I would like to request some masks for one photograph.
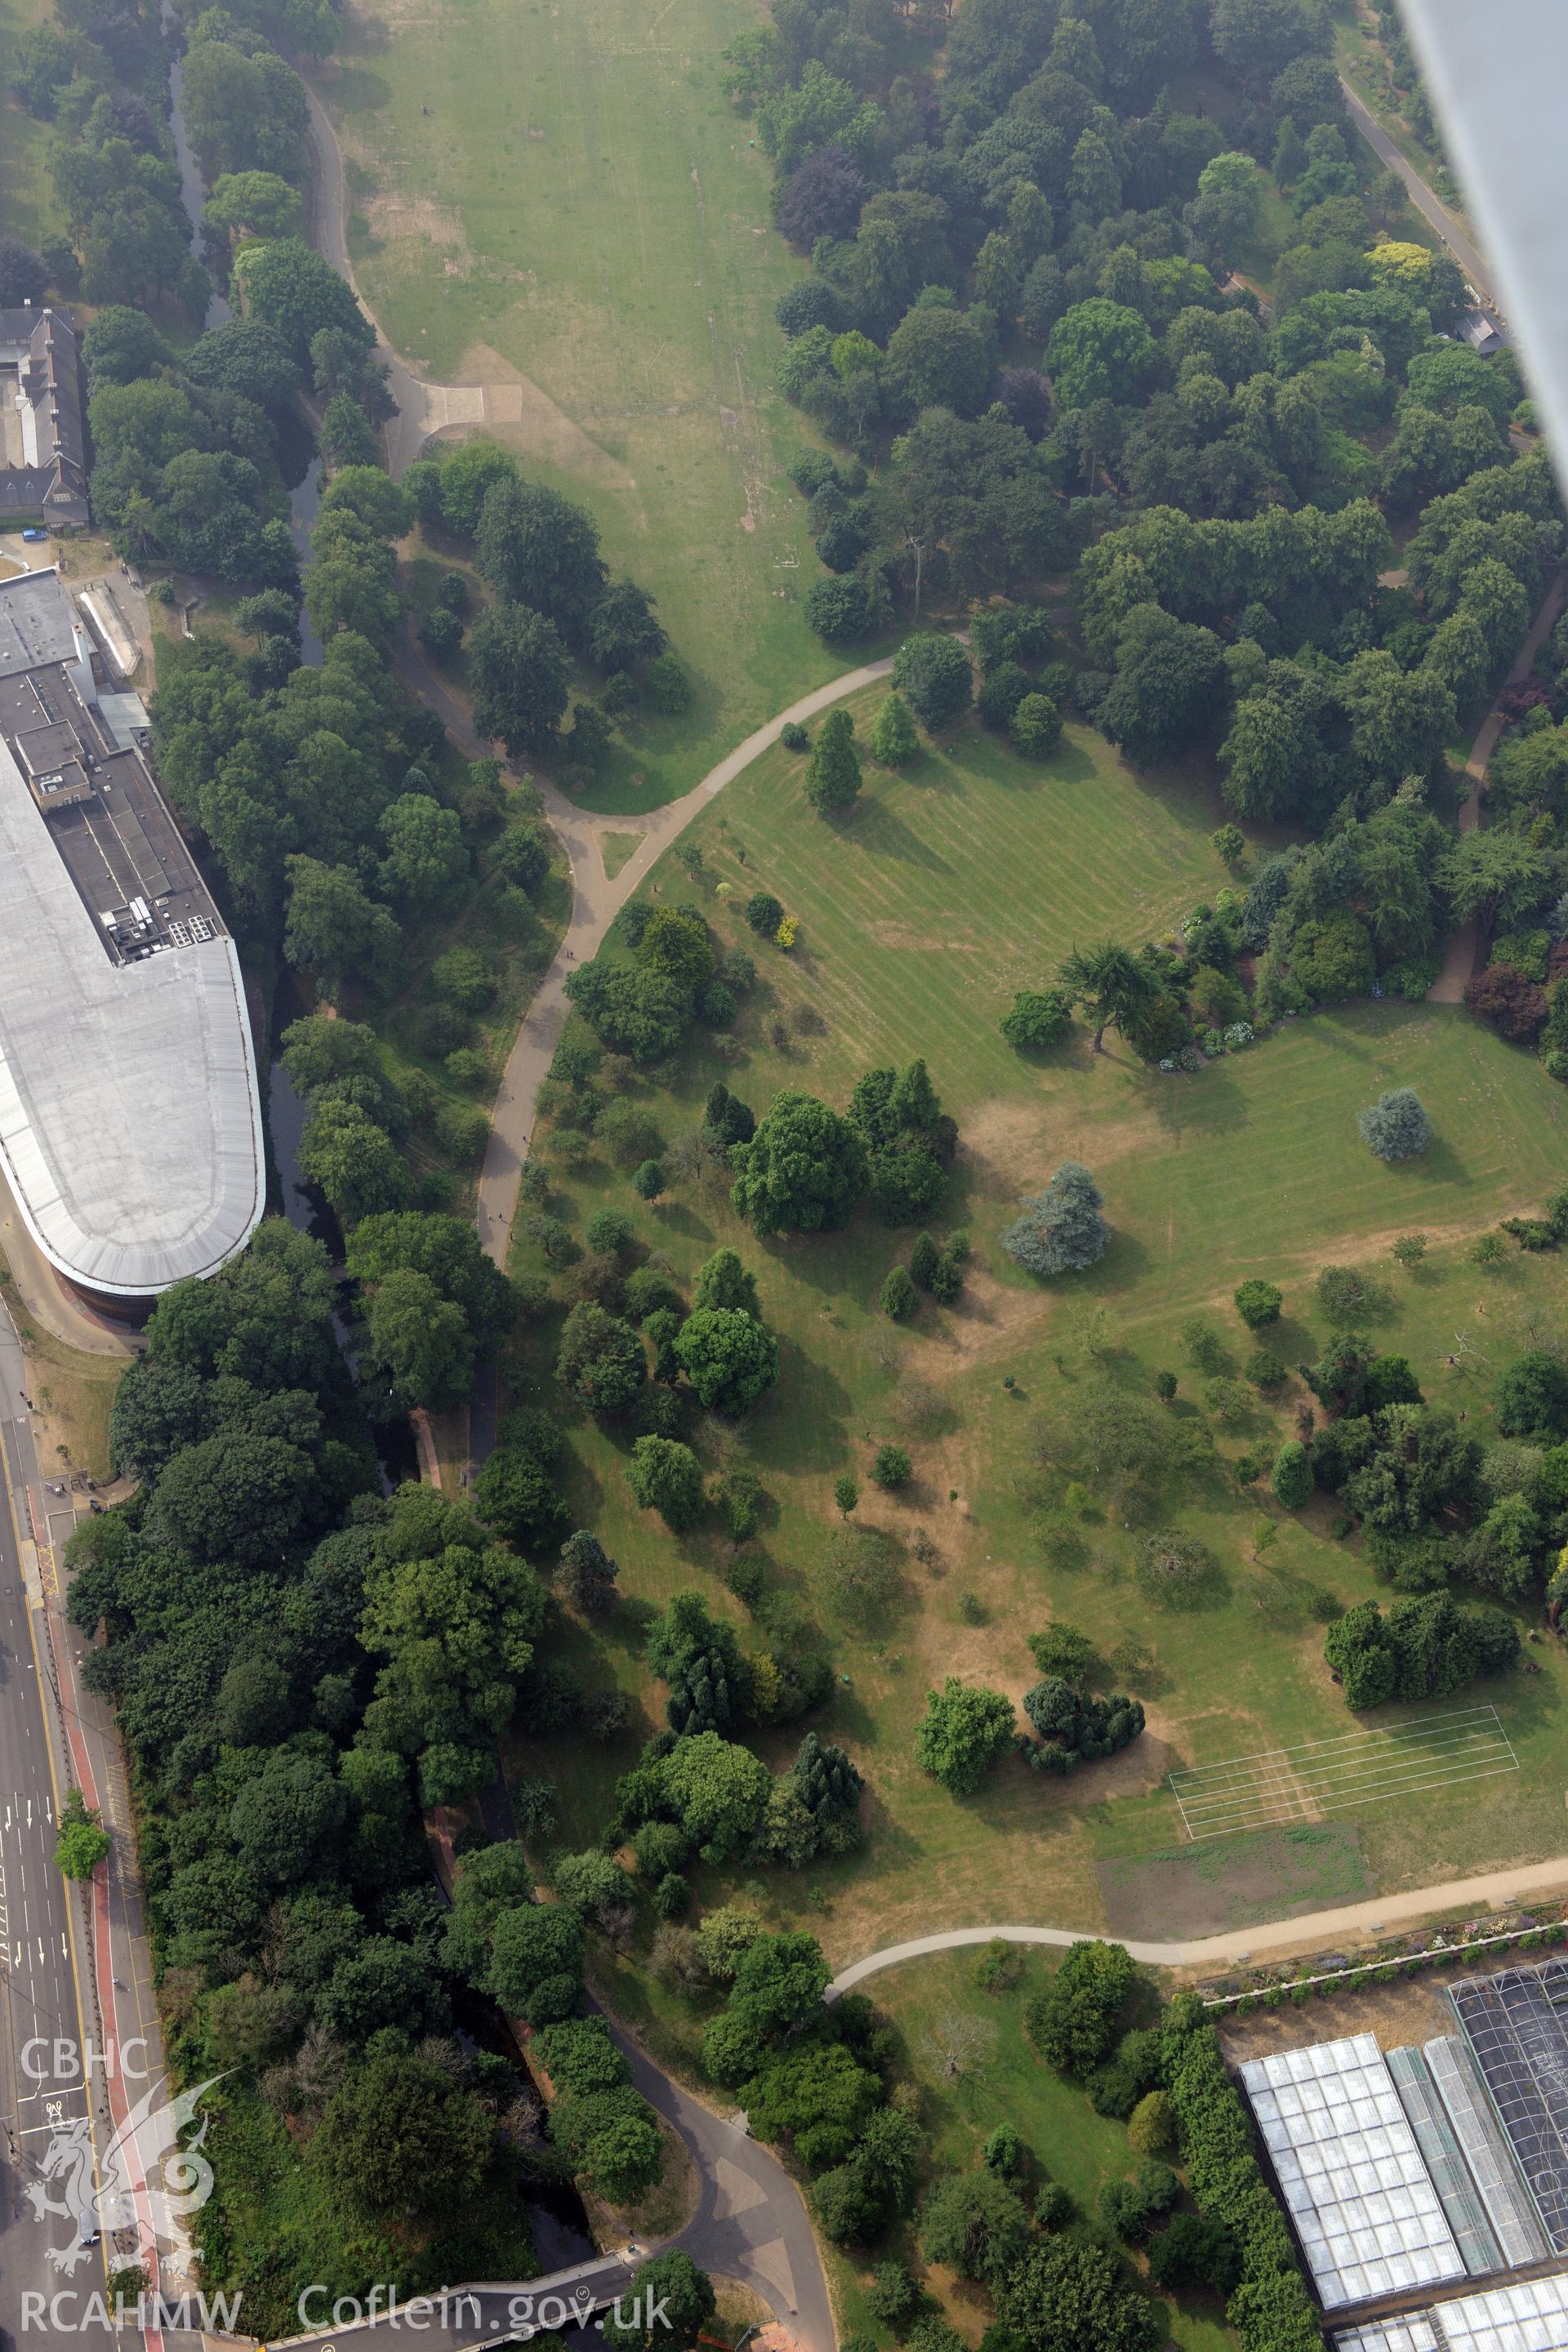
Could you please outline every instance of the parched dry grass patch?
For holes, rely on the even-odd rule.
[[[357,276],[391,342],[432,381],[489,387],[492,429],[534,475],[593,507],[611,564],[647,585],[697,690],[690,713],[637,733],[640,798],[614,770],[584,798],[595,807],[653,807],[686,789],[752,727],[846,665],[805,628],[802,599],[817,567],[786,464],[815,435],[773,388],[781,341],[773,306],[801,269],[772,228],[767,160],[721,89],[721,52],[756,19],[751,0],[675,0],[651,10],[637,0],[360,0],[348,21],[340,67],[321,81],[363,192],[351,230]]]

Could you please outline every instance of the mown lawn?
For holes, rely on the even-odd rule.
[[[584,804],[649,808],[684,790],[761,720],[846,666],[805,628],[801,599],[817,566],[785,465],[814,435],[771,383],[783,340],[773,318],[774,300],[801,270],[772,227],[767,161],[721,86],[723,47],[756,19],[749,0],[678,0],[654,10],[632,1],[473,0],[416,11],[395,0],[369,0],[347,20],[342,68],[321,80],[353,167],[354,267],[367,298],[397,349],[437,382],[497,384],[504,421],[487,425],[535,476],[592,507],[609,562],[649,588],[697,694],[687,718],[642,725]]]
[[[975,1254],[963,1302],[898,1328],[876,1310],[882,1276],[913,1239],[863,1217],[845,1234],[759,1244],[732,1216],[722,1176],[679,1183],[651,1211],[602,1160],[554,1174],[552,1207],[576,1223],[613,1201],[683,1279],[721,1242],[742,1249],[782,1344],[781,1384],[743,1423],[700,1423],[694,1440],[708,1465],[750,1464],[777,1507],[754,1546],[772,1588],[823,1629],[837,1680],[821,1727],[850,1746],[871,1784],[862,1855],[752,1888],[765,1906],[798,1916],[804,1892],[836,1961],[937,1924],[1009,1919],[1096,1927],[1113,1880],[1123,1932],[1159,1937],[1554,1852],[1563,1840],[1562,1669],[1554,1646],[1530,1653],[1546,1669],[1477,1693],[1498,1702],[1524,1768],[1516,1779],[1373,1807],[1325,1843],[1277,1836],[1223,1861],[1184,1845],[1167,1770],[1344,1732],[1351,1723],[1321,1662],[1323,1595],[1348,1605],[1381,1589],[1325,1496],[1292,1520],[1228,1471],[1243,1449],[1272,1453],[1309,1397],[1295,1379],[1243,1429],[1216,1428],[1216,1467],[1157,1507],[1211,1545],[1220,1570],[1205,1608],[1173,1614],[1145,1596],[1135,1573],[1146,1524],[1124,1526],[1106,1477],[1068,1496],[1075,1403],[1106,1382],[1147,1398],[1158,1368],[1179,1373],[1178,1415],[1205,1416],[1205,1386],[1179,1337],[1194,1310],[1209,1317],[1238,1365],[1252,1346],[1229,1303],[1237,1281],[1267,1273],[1288,1295],[1270,1345],[1291,1374],[1329,1335],[1310,1286],[1324,1263],[1370,1260],[1390,1283],[1379,1344],[1408,1353],[1428,1394],[1489,1429],[1488,1389],[1508,1358],[1557,1325],[1565,1277],[1558,1259],[1517,1259],[1489,1277],[1468,1265],[1472,1234],[1545,1194],[1568,1160],[1568,1096],[1457,1009],[1368,1003],[1305,1019],[1193,1076],[1152,1074],[1119,1047],[1094,1058],[1083,1032],[1037,1062],[1014,1054],[995,1027],[1016,987],[1044,980],[1074,939],[1160,937],[1224,882],[1207,837],[1221,811],[1200,778],[1136,779],[1087,730],[1042,770],[1027,769],[971,725],[904,779],[869,772],[860,805],[836,829],[804,807],[800,762],[780,750],[756,763],[691,830],[704,864],[694,885],[669,858],[655,873],[664,898],[697,898],[720,936],[757,952],[760,982],[722,1057],[705,1039],[664,1084],[634,1086],[671,1147],[693,1131],[715,1076],[763,1110],[780,1086],[809,1088],[843,1106],[860,1069],[921,1052],[962,1134],[949,1223],[968,1225]],[[1125,1756],[1061,1783],[1008,1759],[962,1804],[916,1769],[912,1738],[931,1683],[957,1671],[1020,1695],[1035,1676],[1025,1637],[1058,1615],[1144,1656],[1108,1675],[1146,1699],[1150,1730]],[[629,1504],[618,1438],[579,1418],[571,1427],[573,1508],[617,1554],[629,1601],[603,1647],[574,1632],[576,1660],[592,1681],[613,1675],[642,1710],[635,1730],[606,1751],[570,1740],[521,1741],[516,1766],[561,1781],[568,1840],[585,1845],[605,1821],[613,1780],[662,1711],[639,1664],[646,1609],[689,1582],[742,1622],[722,1579],[730,1547],[710,1529],[678,1540]],[[1104,1187],[1113,1242],[1093,1274],[1045,1286],[1022,1275],[998,1245],[1016,1201],[1068,1156],[1086,1160]],[[836,1475],[848,1468],[863,1482],[858,1521],[888,1529],[899,1551],[899,1591],[870,1624],[846,1617],[825,1574]],[[1437,1130],[1423,1161],[1388,1170],[1361,1146],[1353,1115],[1384,1086],[1415,1083]],[[800,944],[789,957],[751,938],[739,909],[763,883],[799,917]],[[552,1403],[553,1316],[526,1332],[511,1369],[514,1393]],[[895,1437],[915,1456],[911,1486],[883,1496],[866,1476],[875,1444]],[[1432,1237],[1427,1268],[1412,1279],[1387,1255],[1393,1237],[1416,1228]],[[1184,1926],[1162,1918],[1168,1872],[1128,1865],[1176,1848]],[[805,1639],[765,1603],[749,1646]],[[796,1735],[782,1727],[762,1743],[783,1759]],[[1064,1526],[1082,1558],[1062,1564]]]

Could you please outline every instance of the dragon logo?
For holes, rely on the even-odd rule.
[[[39,2221],[57,2215],[75,2225],[71,2242],[50,2248],[47,2258],[54,2270],[70,2275],[90,2254],[95,2233],[108,2239],[134,2233],[137,2252],[123,2253],[123,2263],[140,2262],[156,2282],[164,2259],[176,2273],[187,2273],[201,2258],[185,2228],[186,2218],[205,2204],[214,2186],[213,2169],[203,2151],[209,2119],[205,2117],[195,2138],[182,2146],[179,2134],[195,2118],[205,2095],[220,2077],[215,2077],[171,2099],[163,2097],[166,2084],[155,2082],[127,2113],[104,2152],[97,2186],[89,2118],[55,2119],[51,2137],[37,2167],[39,2178],[25,2184],[24,2193]]]

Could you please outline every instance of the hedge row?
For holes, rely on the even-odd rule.
[[[1300,2006],[1316,1995],[1331,1995],[1373,1984],[1384,1985],[1418,1975],[1429,1969],[1457,1965],[1472,1966],[1507,1945],[1522,1952],[1568,1941],[1568,1923],[1549,1923],[1534,1929],[1479,1939],[1466,1945],[1447,1947],[1281,1982],[1236,1995],[1205,2000],[1205,2009],[1227,2009],[1238,2017],[1250,2014],[1258,2008],[1277,2009],[1288,2001]]]
[[[1243,2277],[1226,2308],[1247,2352],[1321,2352],[1321,2331],[1286,2221],[1258,2167],[1243,2105],[1226,2073],[1215,2028],[1205,2018],[1199,1996],[1184,1992],[1172,2002],[1163,2024],[1162,2063],[1165,2084],[1178,2118],[1182,2158],[1201,2213],[1230,2231],[1240,2252]]]

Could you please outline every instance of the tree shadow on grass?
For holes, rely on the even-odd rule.
[[[877,1864],[906,1865],[919,1860],[923,1851],[920,1840],[900,1823],[879,1795],[874,1779],[868,1778],[862,1790],[859,1804],[859,1819],[866,1844],[874,1846]],[[876,1749],[880,1742],[880,1727],[868,1714],[852,1730],[857,1743],[868,1749]],[[834,1729],[849,1729],[849,1725],[835,1721]]]
[[[1293,1376],[1300,1363],[1315,1361],[1326,1344],[1303,1319],[1284,1314],[1280,1318],[1258,1336],[1257,1344],[1277,1359]],[[1271,1402],[1277,1402],[1279,1393],[1277,1390]]]
[[[1424,1151],[1408,1161],[1389,1163],[1389,1174],[1396,1180],[1405,1168],[1418,1169],[1430,1179],[1446,1185],[1470,1185],[1472,1179],[1468,1165],[1445,1134],[1437,1133]]]
[[[660,1224],[667,1232],[711,1245],[714,1238],[714,1229],[707,1221],[680,1202],[667,1199],[659,1202],[658,1212]]]
[[[1068,732],[1064,732],[1059,743],[1047,761],[1026,771],[1033,780],[1054,782],[1089,783],[1096,780],[1101,772],[1100,763]]]
[[[1093,1291],[1099,1295],[1115,1295],[1130,1289],[1147,1277],[1153,1265],[1152,1253],[1143,1243],[1131,1234],[1112,1225],[1109,1230],[1105,1255],[1092,1273]],[[1041,1288],[1052,1290],[1059,1297],[1070,1297],[1069,1285],[1079,1278],[1066,1276],[1058,1284],[1045,1283]]]
[[[842,1465],[846,1444],[845,1430],[855,1402],[837,1376],[824,1365],[812,1361],[791,1336],[779,1332],[779,1391],[787,1398],[811,1398],[809,1414],[774,1412],[753,1422],[749,1433],[751,1458],[760,1475],[770,1470],[826,1474]]]
[[[1062,1072],[1072,1068],[1086,1069],[1090,1066],[1086,1038],[1076,1026],[1069,1026],[1053,1045],[1043,1046],[1012,1044],[1012,1050],[1020,1066],[1041,1073]]]
[[[1233,1133],[1250,1123],[1251,1107],[1247,1094],[1226,1073],[1224,1062],[1215,1062],[1194,1073],[1165,1073],[1145,1065],[1146,1076],[1140,1092],[1165,1131],[1174,1137]]]
[[[577,1527],[593,1528],[603,1514],[604,1485],[596,1470],[584,1461],[577,1448],[567,1443],[555,1475],[556,1483],[563,1489]],[[546,1392],[527,1402],[541,1404],[557,1419],[563,1418],[563,1394],[552,1383]]]
[[[964,770],[944,751],[922,748],[919,754],[898,772],[900,780],[920,785],[928,791],[942,790],[961,798],[966,793],[967,780]],[[872,773],[887,774],[873,768]]]
[[[852,1682],[844,1680],[836,1668],[831,1693],[806,1728],[816,1728],[820,1737],[829,1730],[836,1740],[850,1739],[861,1749],[875,1749],[882,1740],[882,1725]],[[862,1830],[869,1828],[872,1818],[879,1818],[889,1837],[900,1841],[894,1851],[912,1851],[913,1843],[885,1811],[872,1794],[873,1784],[868,1780],[861,1801]]]
[[[1042,1840],[1053,1833],[1065,1836],[1076,1833],[1079,1805],[1065,1803],[1045,1805],[1038,1801],[1047,1790],[1071,1788],[1078,1796],[1077,1775],[1065,1784],[1032,1769],[1019,1751],[1004,1755],[976,1790],[956,1801],[989,1832],[1009,1836],[1026,1824],[1032,1835]]]
[[[615,1610],[604,1617],[593,1620],[596,1636],[605,1646],[618,1648],[629,1654],[640,1654],[652,1623],[659,1612],[657,1604],[640,1596],[623,1592]]]
[[[852,839],[870,856],[899,858],[933,873],[950,875],[952,869],[948,862],[920,839],[913,830],[881,801],[863,801],[857,805],[852,824],[843,829],[845,839]]]
[[[367,69],[350,67],[342,69],[332,79],[333,103],[339,111],[353,114],[381,111],[390,105],[393,94],[390,83],[383,75]],[[356,255],[379,249],[380,241],[363,233],[356,230]]]

